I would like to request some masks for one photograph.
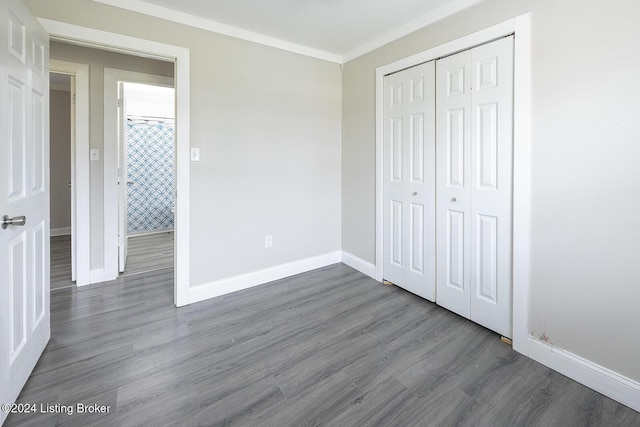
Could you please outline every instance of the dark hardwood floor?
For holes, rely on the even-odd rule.
[[[173,307],[173,269],[120,278],[114,282],[77,289],[69,288],[51,293],[52,338],[19,398],[19,402],[55,405],[107,405],[109,414],[11,414],[5,425],[64,426],[337,426],[640,426],[640,414],[516,353],[494,333],[396,287],[382,285],[344,265],[336,265],[181,308]]]

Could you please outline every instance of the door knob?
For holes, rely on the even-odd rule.
[[[417,196],[419,194],[417,192],[413,192],[413,196]]]
[[[457,201],[456,197],[453,197],[449,200],[452,202],[456,202]]]
[[[20,226],[24,226],[26,223],[26,217],[24,216],[18,216],[11,218],[7,215],[2,216],[2,221],[1,223],[2,229],[6,229],[9,225]]]

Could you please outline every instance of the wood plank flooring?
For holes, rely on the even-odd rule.
[[[121,275],[129,275],[152,271],[163,268],[173,267],[174,259],[174,231],[136,236],[130,236],[128,239],[128,256],[125,270]]]
[[[50,283],[51,289],[57,289],[76,285],[71,279],[72,275],[71,248],[71,235],[63,235],[61,236],[51,236],[50,241],[50,256],[51,264]]]
[[[79,403],[109,405],[109,414],[10,414],[6,426],[297,426],[573,426],[640,426],[640,414],[512,351],[496,334],[396,287],[384,286],[340,263],[322,269],[181,308],[173,307],[173,269],[120,278],[110,283],[55,291],[51,297],[52,338],[18,400],[25,403],[73,405]]]
[[[174,231],[145,235],[128,237],[128,257],[125,271],[121,275],[125,276],[172,267],[174,262]],[[51,290],[75,286],[75,282],[71,281],[71,235],[52,236],[50,241],[51,245]]]

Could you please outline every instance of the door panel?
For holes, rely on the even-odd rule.
[[[425,214],[424,209],[424,205],[411,203],[410,219],[409,223],[411,228],[408,234],[411,240],[410,245],[410,259],[411,261],[410,270],[415,273],[420,274],[424,274],[424,253],[425,249],[424,232]]]
[[[476,260],[476,269],[473,273],[477,279],[477,297],[485,300],[491,303],[497,304],[497,270],[498,266],[497,259],[497,228],[498,218],[482,215],[478,215],[476,228],[478,235],[478,242],[475,248]]]
[[[25,110],[26,106],[25,97],[25,86],[23,82],[10,75],[9,76],[9,101],[9,129],[9,156],[10,161],[7,166],[7,170],[9,178],[9,189],[8,196],[10,201],[14,202],[25,197],[24,185],[25,177],[24,159],[25,155]],[[23,80],[25,76],[20,76]]]
[[[414,114],[410,116],[410,128],[411,132],[410,136],[411,146],[410,154],[411,178],[411,182],[417,184],[424,183],[425,179],[425,167],[424,163],[425,159],[424,153],[425,149],[424,145],[425,141],[424,132],[424,123],[425,121],[424,114],[420,113],[421,114]]]
[[[448,268],[446,271],[447,275],[445,284],[448,287],[458,290],[464,294],[465,290],[464,280],[466,276],[464,269],[465,263],[464,256],[465,216],[464,212],[458,212],[449,210],[447,224],[446,228],[448,253],[441,255],[448,258],[447,261]]]
[[[36,90],[32,90],[31,101],[34,127],[32,128],[34,133],[32,137],[33,146],[32,159],[33,168],[32,175],[32,191],[35,193],[44,192],[44,173],[45,139],[43,134],[45,125],[43,122],[44,118],[44,103],[45,95]]]
[[[506,38],[436,61],[437,140],[437,164],[445,166],[437,171],[437,198],[438,254],[437,303],[505,336],[511,336],[512,291],[511,266],[512,232],[511,228],[512,196],[512,156],[513,38]]]
[[[0,93],[7,94],[0,99],[0,151],[7,154],[0,157],[0,216],[16,217],[26,216],[25,225],[9,225],[0,231],[0,295],[7,296],[0,299],[0,403],[14,402],[41,354],[49,338],[49,196],[48,192],[49,162],[49,135],[48,36],[20,0],[8,0],[0,3]],[[6,418],[6,413],[1,412],[0,423]]]
[[[393,200],[392,202],[391,217],[391,238],[392,250],[391,261],[396,267],[402,268],[403,264],[403,221],[404,217],[403,212],[403,205],[402,201],[397,201]]]
[[[11,271],[9,279],[9,285],[11,305],[9,322],[11,331],[10,340],[10,361],[12,362],[19,354],[26,341],[27,336],[26,321],[26,310],[27,306],[26,293],[26,233],[21,233],[8,243],[9,248]]]
[[[435,300],[435,160],[434,119],[435,115],[434,94],[434,63],[431,62],[385,77],[384,112],[383,207],[384,237],[383,260],[384,278],[406,289],[431,301]]]
[[[437,61],[436,66],[436,103],[437,107],[436,120],[437,137],[436,150],[437,159],[436,178],[437,186],[436,199],[437,211],[436,215],[437,231],[437,303],[442,306],[466,318],[470,318],[470,286],[471,274],[469,261],[470,249],[470,217],[469,212],[471,195],[470,178],[470,87],[469,50]]]
[[[447,172],[448,186],[451,187],[464,188],[465,168],[465,109],[453,109],[446,112],[447,116],[446,129],[447,133],[445,139],[447,154],[445,167]]]
[[[474,255],[470,261],[476,280],[472,280],[471,305],[471,320],[508,337],[512,337],[512,239],[513,115],[513,38],[509,37],[472,49],[470,58],[474,84],[471,100],[472,111],[471,165],[475,167],[471,211],[472,222],[471,241]]]

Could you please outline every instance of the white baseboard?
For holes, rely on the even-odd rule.
[[[92,284],[104,282],[105,280],[105,270],[103,269],[98,269],[94,270],[90,270],[90,282],[87,284]],[[83,286],[79,284],[78,284],[78,286]]]
[[[62,227],[64,228],[59,228],[51,229],[50,232],[50,236],[56,236],[71,235],[71,227]]]
[[[565,350],[554,347],[533,337],[529,337],[528,346],[528,356],[533,359],[554,370],[584,385],[633,409],[640,412],[640,383]]]
[[[347,265],[357,270],[366,275],[375,279],[375,265],[366,261],[347,252],[343,251],[342,254],[342,262]]]
[[[342,258],[342,253],[339,251],[323,255],[304,259],[233,277],[203,284],[197,286],[191,287],[189,297],[190,303],[194,303],[226,294],[234,292],[288,277],[333,264],[341,262]]]

